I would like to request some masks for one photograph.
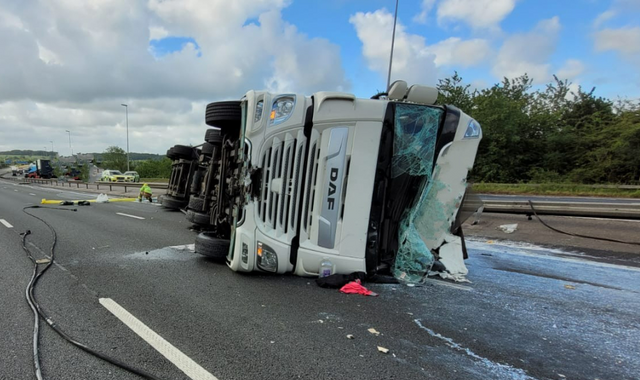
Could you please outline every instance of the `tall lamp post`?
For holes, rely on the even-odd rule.
[[[130,169],[129,158],[129,146],[128,127],[128,105],[126,104],[122,104],[120,105],[125,107],[126,117],[126,126],[127,146],[127,171],[131,170]]]
[[[69,137],[69,146],[71,151],[71,155],[73,158],[73,151],[71,141],[71,132],[68,130],[65,131],[68,133]]]
[[[392,63],[394,47],[395,37],[396,31],[396,27],[398,11],[398,4],[399,0],[396,0],[395,12],[393,28],[390,57],[387,84],[386,90],[388,91],[389,90],[390,82],[392,67]]]

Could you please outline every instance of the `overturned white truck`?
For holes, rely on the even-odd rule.
[[[465,199],[468,172],[472,168],[482,133],[478,123],[455,107],[435,105],[437,89],[395,81],[386,94],[369,99],[359,99],[349,93],[319,92],[310,96],[250,91],[239,101],[214,102],[207,106],[206,123],[221,130],[207,130],[206,151],[211,152],[189,202],[188,219],[206,226],[207,232],[201,233],[196,240],[196,252],[224,260],[233,271],[291,272],[303,276],[318,276],[322,263],[330,265],[333,273],[365,272],[370,275],[389,273],[402,280],[417,282],[433,269],[455,279],[467,273],[462,260],[467,257],[460,223],[469,215],[460,211]]]

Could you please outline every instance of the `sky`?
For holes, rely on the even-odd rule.
[[[124,103],[128,105],[130,152],[164,153],[175,144],[201,144],[205,135],[204,112],[208,102],[241,98],[249,89],[310,94],[316,91],[343,91],[367,98],[386,87],[395,0],[0,0],[0,150],[52,148],[63,155],[81,152],[101,152],[113,144],[126,149],[126,123]],[[596,95],[612,98],[640,98],[640,0],[399,0],[392,78],[433,86],[456,71],[474,88],[479,89],[527,73],[538,87],[552,80],[554,74],[588,90],[596,86]]]

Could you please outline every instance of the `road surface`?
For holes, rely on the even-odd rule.
[[[196,235],[182,215],[147,203],[109,203],[77,208],[77,212],[43,209],[29,209],[53,225],[58,235],[55,265],[42,277],[35,296],[58,325],[81,342],[165,379],[634,379],[640,371],[638,348],[640,336],[640,270],[633,267],[593,261],[547,249],[509,244],[489,244],[481,238],[469,242],[469,283],[457,284],[431,279],[423,286],[412,287],[395,284],[365,284],[380,297],[349,295],[317,287],[313,279],[285,276],[234,273],[225,266],[196,255],[190,248]],[[30,229],[29,246],[43,258],[52,241],[47,227],[21,210],[43,199],[74,199],[86,197],[58,189],[46,189],[0,181],[0,317],[0,379],[34,379],[31,346],[33,318],[23,294],[33,268],[20,247],[21,233]],[[43,372],[46,379],[137,379],[133,375],[76,349],[43,324],[40,345]],[[378,346],[390,349],[387,354],[379,352]]]

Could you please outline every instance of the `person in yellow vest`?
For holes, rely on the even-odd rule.
[[[152,201],[152,189],[147,185],[149,184],[144,183],[140,190],[138,201],[141,202],[143,197],[150,201],[151,203]]]

